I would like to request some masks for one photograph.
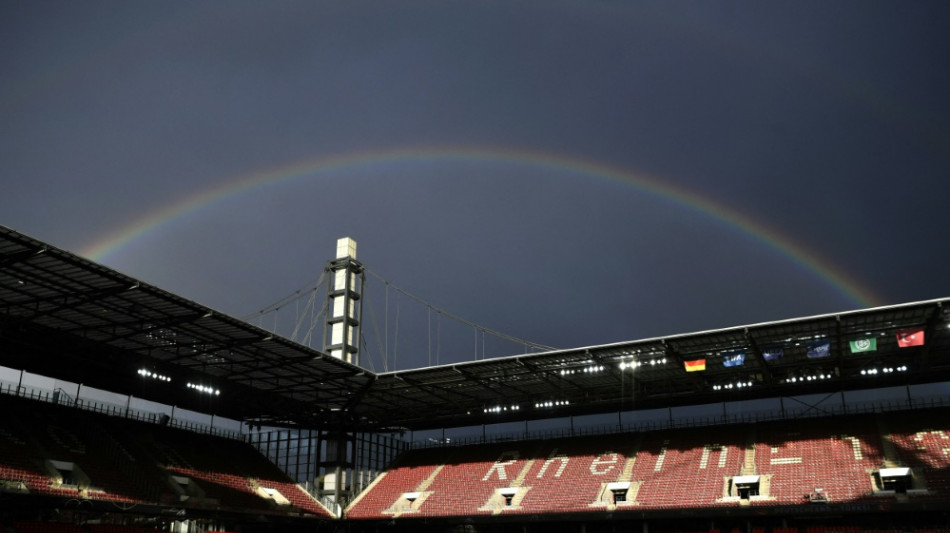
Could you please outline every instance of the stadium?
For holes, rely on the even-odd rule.
[[[0,531],[21,532],[268,531],[645,532],[826,533],[950,532],[950,308],[940,299],[564,350],[554,350],[390,372],[374,372],[358,365],[360,264],[344,239],[329,264],[327,343],[318,351],[15,231],[0,227],[0,386]]]

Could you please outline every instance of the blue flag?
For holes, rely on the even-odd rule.
[[[728,367],[732,367],[744,365],[745,353],[741,351],[732,352],[723,354],[723,366]]]
[[[768,347],[763,350],[763,358],[767,361],[774,361],[782,358],[784,354],[784,349],[780,346],[776,346],[772,347]]]
[[[821,341],[817,342],[808,343],[806,356],[811,359],[825,358],[830,356],[830,341]]]

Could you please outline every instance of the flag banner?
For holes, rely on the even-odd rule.
[[[731,367],[740,366],[744,364],[745,356],[745,352],[737,351],[723,354],[723,366],[727,367]]]
[[[684,361],[685,370],[688,372],[700,371],[704,371],[706,368],[706,359],[696,359],[698,360]]]
[[[777,360],[782,358],[784,354],[784,348],[779,346],[780,347],[768,347],[763,350],[763,358],[768,362]]]
[[[924,344],[924,328],[915,328],[911,329],[901,330],[897,332],[897,340],[899,347],[903,348],[905,347],[920,346]]]
[[[811,342],[807,346],[807,357],[811,359],[825,358],[830,356],[830,341]]]
[[[872,352],[877,350],[876,342],[876,338],[871,337],[869,338],[865,338],[853,340],[849,342],[851,353]]]

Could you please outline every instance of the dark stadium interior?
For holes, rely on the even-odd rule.
[[[155,531],[605,531],[771,533],[950,532],[950,406],[945,389],[937,398],[911,398],[911,386],[950,381],[950,308],[938,300],[597,346],[384,373],[361,369],[9,229],[0,228],[0,362],[4,367],[135,398],[238,421],[241,431],[187,425],[173,415],[85,401],[77,394],[4,383],[0,400],[0,531],[130,532]],[[701,405],[724,405],[721,419],[660,424],[587,431],[583,428],[542,438],[527,434],[527,421]],[[413,443],[414,432],[525,421],[523,437]],[[841,402],[838,406],[816,401],[805,410],[726,416],[725,403],[769,398],[801,403],[810,394]],[[845,392],[906,387],[907,400],[848,405]],[[854,348],[853,338],[873,336],[873,349]],[[920,333],[920,342],[899,341],[908,329]],[[330,479],[344,480],[331,490],[319,488]],[[209,395],[183,389],[201,386]]]

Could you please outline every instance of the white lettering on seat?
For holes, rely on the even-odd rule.
[[[802,457],[790,457],[788,458],[774,458],[770,460],[770,464],[774,465],[785,464],[802,464]]]
[[[654,471],[657,472],[661,471],[665,458],[667,451],[667,447],[669,443],[669,440],[664,440],[661,449],[660,453],[658,456],[657,461],[654,467]]]
[[[555,448],[544,463],[536,476],[538,478],[542,478],[550,464],[551,464],[555,461],[560,461],[560,465],[556,471],[554,477],[559,478],[565,469],[569,461],[568,457],[564,455],[557,455],[558,449]]]
[[[783,464],[798,464],[802,463],[802,459],[799,455],[799,457],[773,458],[770,459],[770,464],[774,465]],[[771,449],[771,453],[774,454],[778,453],[781,448],[774,446]]]
[[[926,450],[925,440],[933,444],[936,444],[939,451],[945,456],[950,457],[950,447],[943,447],[937,439],[950,440],[950,439],[944,431],[940,430],[926,430],[915,433],[914,439],[917,443],[917,450]],[[937,437],[928,439],[927,439],[928,434]]]
[[[852,449],[853,456],[855,460],[863,460],[863,453],[861,449],[861,443],[859,439],[855,437],[844,435],[840,436],[843,441],[850,441]]]
[[[499,480],[503,480],[504,481],[508,479],[505,467],[514,464],[520,456],[518,451],[504,451],[499,457],[482,479],[482,481],[486,481],[491,477],[493,472],[497,471]]]
[[[718,467],[723,468],[726,466],[727,460],[728,449],[724,446],[717,444],[713,444],[704,446],[700,462],[700,469],[704,469],[707,467],[711,451],[718,451],[720,454],[718,462]]]
[[[589,468],[592,475],[604,475],[611,471],[615,466],[619,459],[618,453],[612,452],[605,452],[593,460]],[[600,466],[604,466],[609,465],[606,469],[602,470],[597,469]]]
[[[948,437],[944,431],[938,430],[926,430],[915,433],[914,440],[920,443],[922,443],[924,439],[927,435],[934,435],[947,441]],[[918,449],[925,449],[924,445],[920,445]]]

